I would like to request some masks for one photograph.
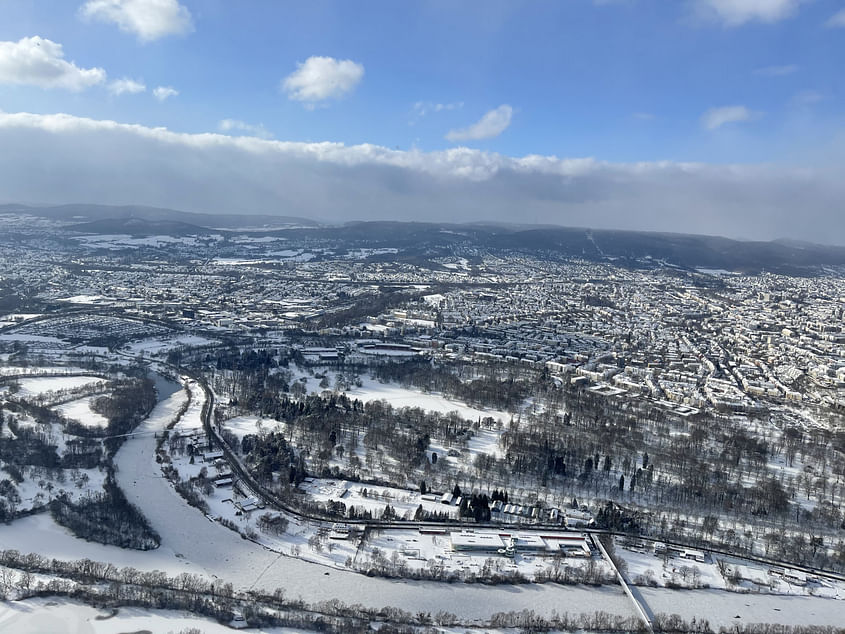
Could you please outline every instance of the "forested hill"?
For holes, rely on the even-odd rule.
[[[290,244],[320,245],[334,249],[370,249],[391,250],[372,256],[384,260],[451,256],[472,257],[486,253],[504,256],[521,254],[548,259],[581,258],[590,261],[602,261],[635,268],[669,267],[714,269],[746,273],[771,272],[795,275],[812,275],[824,271],[824,267],[845,266],[845,247],[814,244],[785,240],[763,241],[744,241],[715,236],[551,226],[484,223],[462,224],[419,222],[375,221],[325,225],[297,216],[222,214],[202,214],[139,206],[67,205],[52,207],[34,207],[22,205],[2,205],[0,213],[32,215],[61,223],[62,230],[70,234],[106,235],[125,234],[136,236],[169,235],[178,236],[215,234],[228,239],[238,235],[290,241]]]

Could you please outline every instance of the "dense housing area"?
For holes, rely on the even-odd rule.
[[[845,400],[845,281],[838,269],[813,270],[801,276],[684,266],[651,258],[580,257],[538,249],[505,249],[477,243],[472,236],[410,245],[386,236],[344,237],[293,228],[281,232],[213,231],[178,236],[81,233],[59,221],[22,225],[19,216],[2,216],[11,231],[0,256],[0,494],[2,593],[22,597],[40,588],[118,604],[124,591],[140,602],[153,585],[168,597],[165,603],[233,622],[312,625],[309,614],[331,614],[337,631],[367,622],[384,605],[415,606],[409,613],[384,612],[391,626],[416,631],[431,627],[523,627],[526,609],[536,610],[536,629],[682,629],[707,614],[711,630],[731,626],[733,617],[708,615],[709,593],[752,593],[747,622],[765,621],[786,594],[813,603],[814,619],[787,625],[834,626],[845,599],[845,430],[841,420]],[[535,585],[556,601],[586,593],[561,616],[517,593],[449,604],[442,582],[462,582],[460,597],[479,597],[487,584]],[[173,575],[160,579],[55,563],[81,558]],[[362,610],[318,605],[330,597],[352,605],[359,582],[375,590]],[[32,534],[49,540],[52,562],[20,557],[35,550]],[[429,584],[427,597],[409,597],[395,580],[411,578]],[[665,599],[681,587],[697,591],[685,606]],[[209,580],[229,582],[224,596]],[[101,589],[119,577],[122,589]],[[301,586],[312,594],[293,602]]]

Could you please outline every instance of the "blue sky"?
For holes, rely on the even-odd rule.
[[[197,136],[207,132],[312,144],[327,141],[353,148],[368,144],[405,153],[390,160],[403,169],[417,169],[418,152],[431,164],[456,147],[473,150],[453,164],[453,176],[478,175],[491,162],[535,156],[590,160],[634,174],[639,163],[681,169],[689,162],[714,170],[737,165],[813,171],[821,179],[843,155],[843,61],[845,57],[845,3],[832,0],[597,0],[451,2],[300,2],[204,0],[0,0],[0,111],[39,115],[41,130],[50,115],[68,114],[80,121],[112,121]],[[818,214],[827,213],[839,190],[823,192]],[[120,80],[129,79],[135,91],[116,94]],[[573,212],[573,192],[563,192],[563,205]],[[713,206],[723,203],[724,188],[716,185]],[[661,228],[661,216],[642,223],[642,228]],[[159,86],[175,91],[159,100],[153,94]],[[204,148],[199,159],[205,166],[216,161]],[[50,59],[27,60],[47,46]],[[564,172],[564,179],[583,178],[583,172]],[[92,197],[116,200],[92,187]],[[186,182],[201,178],[199,173],[183,175]],[[549,220],[548,207],[534,214]],[[13,189],[1,198],[27,194]],[[675,218],[669,229],[686,226]],[[579,204],[595,196],[578,194]],[[21,127],[10,119],[5,129]],[[130,202],[168,203],[163,199]],[[715,232],[732,233],[716,224]],[[351,159],[331,159],[335,165]]]

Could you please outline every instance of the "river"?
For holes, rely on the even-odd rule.
[[[541,615],[602,611],[627,616],[633,615],[632,607],[618,586],[596,588],[550,584],[504,585],[492,586],[381,579],[284,556],[241,538],[237,533],[206,519],[202,513],[186,504],[163,477],[154,459],[155,441],[152,433],[129,438],[116,454],[117,481],[130,501],[139,507],[162,538],[161,548],[151,552],[129,551],[76,539],[44,515],[21,519],[8,526],[0,526],[0,547],[39,552],[44,556],[74,559],[85,557],[146,570],[160,569],[172,574],[187,570],[233,583],[237,588],[284,589],[287,596],[313,603],[334,599],[375,608],[395,606],[411,612],[452,612],[465,621],[484,621],[496,612],[532,610]],[[674,590],[662,588],[640,588],[642,594],[653,613],[676,613],[688,620],[705,618],[714,626],[756,622],[841,626],[845,619],[845,602],[831,599],[769,595],[748,595],[716,590]],[[138,431],[159,432],[171,421],[186,397],[177,384],[159,379],[157,385],[161,399]]]
[[[141,435],[127,440],[115,456],[118,483],[132,503],[139,507],[162,538],[162,551],[174,553],[182,562],[196,564],[209,575],[231,582],[240,588],[284,589],[288,596],[299,597],[310,603],[334,599],[350,604],[358,603],[371,607],[395,606],[411,612],[429,612],[448,611],[470,620],[482,620],[497,612],[532,610],[540,614],[593,612],[599,610],[614,614],[633,615],[632,609],[619,587],[594,588],[548,584],[488,586],[473,584],[452,584],[416,581],[400,581],[375,578],[278,554],[242,538],[236,533],[216,523],[208,521],[201,512],[187,505],[163,477],[154,459],[155,440],[152,435]],[[158,431],[167,425],[185,398],[182,391],[162,390],[163,398],[138,431]]]

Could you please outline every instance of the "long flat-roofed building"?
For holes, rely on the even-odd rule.
[[[568,555],[589,556],[591,551],[586,534],[558,532],[551,533],[498,531],[486,530],[466,530],[450,532],[450,538],[453,551],[460,552],[482,552],[503,554],[507,548],[511,552],[525,552],[554,554],[561,551]]]
[[[449,533],[453,551],[496,552],[500,549],[503,549],[505,545],[502,539],[497,533],[489,532],[478,532],[463,531]]]
[[[515,549],[522,551],[545,551],[549,549],[547,544],[543,538],[539,535],[535,534],[520,533],[513,536]]]

